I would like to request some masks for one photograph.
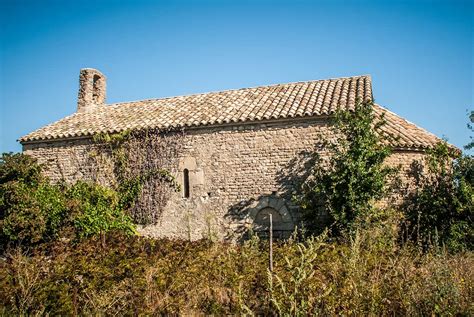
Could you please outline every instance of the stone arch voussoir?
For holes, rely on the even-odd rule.
[[[291,230],[295,227],[295,222],[290,212],[285,199],[280,197],[272,196],[265,196],[256,201],[251,207],[248,214],[248,215],[252,224],[257,215],[260,211],[267,208],[271,208],[277,211],[280,215],[282,219],[282,224],[286,224],[284,225],[289,229],[287,230]]]

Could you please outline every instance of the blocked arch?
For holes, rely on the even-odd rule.
[[[295,227],[295,223],[284,198],[268,196],[260,199],[254,207],[249,210],[249,216],[252,222],[253,228],[256,233],[260,232],[264,233],[268,231],[268,227],[265,223],[268,219],[268,214],[272,212],[273,218],[273,232],[276,237],[284,238],[289,236],[293,231]]]

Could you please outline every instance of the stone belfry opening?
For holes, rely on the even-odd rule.
[[[79,84],[78,101],[77,112],[89,112],[101,106],[105,105],[106,97],[106,77],[99,71],[95,69],[89,68],[80,69]]]

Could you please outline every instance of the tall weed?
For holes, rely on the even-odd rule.
[[[274,243],[274,272],[268,273],[268,243],[255,237],[241,245],[216,243],[206,240],[193,242],[150,239],[110,232],[106,237],[107,248],[103,248],[100,237],[87,238],[77,243],[52,242],[25,253],[18,248],[10,249],[0,260],[0,313],[7,315],[145,315],[168,314],[300,315],[433,315],[473,315],[472,299],[474,295],[474,256],[472,252],[450,254],[440,249],[422,253],[416,248],[408,246],[397,248],[380,248],[380,239],[369,230],[359,230],[349,242],[332,242],[324,236]]]

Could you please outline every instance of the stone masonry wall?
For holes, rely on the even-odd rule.
[[[279,222],[275,224],[276,229],[284,233],[290,232],[301,220],[296,207],[291,205],[290,198],[295,185],[301,180],[302,167],[322,137],[329,137],[327,124],[324,120],[300,121],[291,121],[188,129],[183,138],[183,145],[176,163],[172,168],[172,172],[180,183],[184,182],[184,169],[189,170],[190,197],[185,199],[183,192],[173,194],[157,224],[139,228],[143,234],[159,237],[164,236],[176,238],[198,239],[204,237],[233,240],[240,239],[249,228],[253,227],[254,219],[261,217],[259,210],[275,211]],[[39,162],[46,166],[45,172],[52,180],[56,181],[62,178],[70,182],[80,179],[89,179],[94,178],[105,185],[113,180],[108,179],[110,165],[105,164],[98,175],[91,175],[90,163],[91,141],[86,139],[66,141],[30,144],[24,145],[24,152],[37,158]],[[389,158],[388,164],[402,166],[400,189],[409,183],[409,172],[412,162],[422,158],[423,152],[398,151]],[[398,192],[397,201],[405,192]]]

